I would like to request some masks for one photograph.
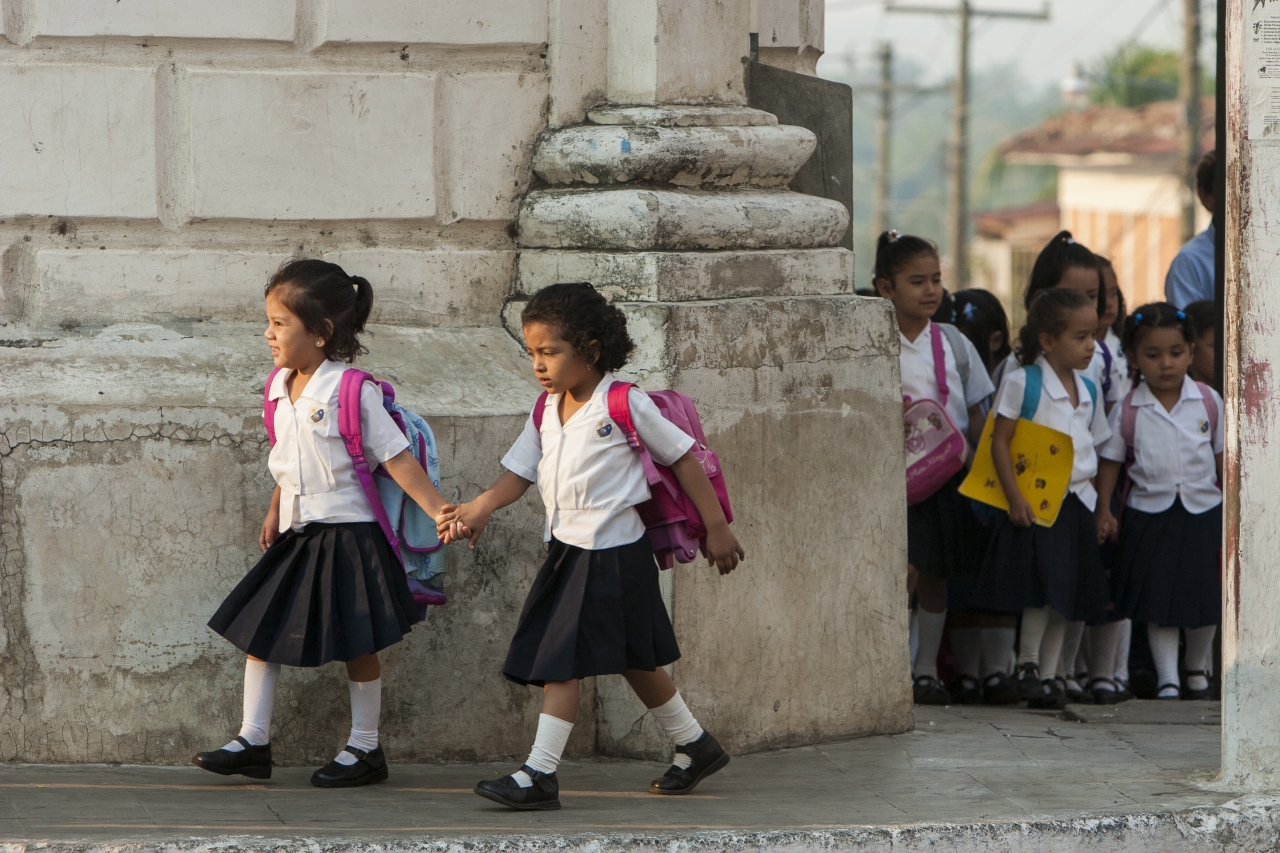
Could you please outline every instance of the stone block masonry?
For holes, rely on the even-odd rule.
[[[269,361],[262,339],[262,286],[284,260],[321,256],[371,280],[376,294],[366,366],[432,423],[441,446],[446,497],[469,498],[494,479],[538,392],[519,341],[518,308],[531,291],[557,280],[593,280],[618,298],[640,346],[626,376],[693,395],[727,471],[749,562],[728,579],[690,565],[662,578],[686,655],[674,668],[698,716],[736,752],[904,728],[910,724],[904,615],[905,539],[896,336],[884,305],[851,296],[852,255],[834,244],[848,226],[844,208],[783,189],[812,146],[811,134],[740,105],[748,3],[731,0],[228,0],[196,6],[151,0],[0,0],[0,533],[0,761],[185,763],[194,751],[222,743],[239,723],[242,656],[203,625],[219,601],[259,555],[255,542],[270,491],[260,399]],[[394,760],[501,760],[525,755],[537,721],[539,692],[510,686],[498,672],[540,554],[541,504],[533,494],[496,518],[476,552],[450,551],[447,605],[386,654],[383,737]],[[340,666],[284,675],[272,741],[280,764],[315,764],[339,749],[350,720]],[[569,753],[665,756],[670,744],[616,678],[586,688]]]

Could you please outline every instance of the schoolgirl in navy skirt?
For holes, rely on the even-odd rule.
[[[1093,300],[1073,290],[1057,287],[1044,290],[1033,302],[1019,340],[1020,369],[1006,373],[996,397],[993,455],[998,475],[1011,506],[1008,516],[996,522],[979,585],[989,608],[1022,615],[1017,681],[1031,707],[1054,708],[1065,704],[1065,693],[1055,680],[1067,621],[1101,621],[1109,596],[1097,542],[1093,513],[1097,497],[1092,481],[1098,467],[1094,446],[1110,435],[1096,387],[1083,374],[1093,357],[1093,332],[1098,320]],[[1037,525],[1029,503],[1018,493],[1009,445],[1019,418],[1033,408],[1030,420],[1071,436],[1073,447],[1073,467],[1068,492],[1053,526]]]
[[[223,748],[197,754],[192,763],[214,773],[264,779],[271,777],[270,721],[281,666],[315,667],[334,661],[346,662],[353,721],[347,744],[334,760],[314,773],[311,782],[318,787],[353,787],[387,779],[387,763],[378,739],[381,686],[378,652],[400,641],[419,619],[402,565],[379,527],[338,429],[338,396],[345,365],[363,351],[358,339],[371,310],[373,295],[369,282],[319,259],[288,262],[272,277],[266,289],[267,339],[277,371],[266,395],[276,403],[273,422],[276,439],[268,463],[277,484],[259,538],[264,555],[227,596],[208,625],[247,655],[243,721],[239,734]],[[381,389],[367,383],[360,392],[360,422],[366,459],[379,464],[433,519],[447,506],[409,450],[409,442],[384,408]]]
[[[1208,698],[1212,646],[1221,612],[1220,558],[1222,529],[1221,456],[1223,447],[1222,402],[1216,391],[1188,377],[1198,333],[1188,314],[1167,303],[1152,303],[1137,309],[1126,325],[1125,345],[1142,381],[1111,413],[1112,436],[1099,450],[1103,460],[1099,475],[1099,496],[1110,496],[1126,461],[1131,485],[1119,523],[1120,555],[1115,602],[1121,615],[1146,624],[1159,679],[1158,699]],[[1101,502],[1097,513],[1099,535],[1112,533],[1118,522]],[[1185,685],[1178,678],[1179,630],[1186,632]]]
[[[607,397],[615,381],[611,372],[623,366],[634,347],[627,333],[625,316],[588,283],[551,285],[534,295],[522,312],[523,333],[536,377],[547,392],[502,463],[506,472],[478,498],[441,517],[441,531],[447,542],[457,525],[469,530],[472,548],[495,510],[515,502],[537,481],[545,507],[548,554],[527,597],[503,667],[505,677],[515,683],[543,687],[543,704],[534,745],[525,764],[507,777],[479,782],[476,794],[516,810],[560,809],[557,769],[577,714],[580,678],[621,673],[675,744],[675,757],[668,771],[648,787],[651,794],[684,795],[730,761],[726,752],[696,721],[663,667],[681,656],[659,586],[659,568],[637,507],[651,497],[639,454],[611,415]],[[707,524],[706,553],[723,575],[733,570],[745,555],[729,527],[710,480],[692,452],[694,440],[665,418],[647,395],[632,387],[626,397],[638,439],[657,463],[669,466]]]

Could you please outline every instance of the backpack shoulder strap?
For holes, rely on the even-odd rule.
[[[275,426],[274,422],[278,401],[271,398],[271,391],[276,378],[283,368],[276,367],[272,369],[266,381],[264,392],[264,403],[263,412],[264,424],[269,440],[270,446],[275,447],[276,441]]]
[[[1135,443],[1137,407],[1133,404],[1133,400],[1136,389],[1128,392],[1121,403],[1122,408],[1120,422],[1120,432],[1127,448],[1133,448]]]
[[[1081,378],[1086,387],[1090,397],[1092,406],[1090,421],[1090,426],[1092,426],[1093,421],[1097,414],[1099,394],[1098,389],[1094,382],[1087,377],[1082,376]]]
[[[950,391],[946,377],[946,369],[945,350],[943,344],[943,333],[938,323],[930,323],[930,333],[935,379],[939,389],[940,403],[945,408],[949,398]]]
[[[639,454],[646,479],[651,486],[664,482],[650,454],[639,437],[632,418],[629,400],[630,391],[635,386],[631,383],[615,381],[608,391],[607,402],[609,416],[622,431],[630,446]]]
[[[1026,382],[1024,390],[1023,399],[1019,417],[1028,421],[1033,420],[1039,405],[1043,381],[1042,372],[1040,366],[1036,364],[1032,364],[1023,367]]]
[[[531,416],[536,430],[540,433],[544,419],[547,400],[550,395],[545,391],[540,394],[531,413]]]
[[[967,344],[967,339],[961,331],[953,325],[941,324],[941,330],[950,344],[957,364],[958,371],[966,398],[970,384],[971,368],[971,360]]]
[[[393,552],[400,560],[399,540],[391,521],[387,514],[376,484],[373,479],[372,468],[364,453],[362,431],[360,397],[365,382],[377,382],[370,373],[350,367],[344,371],[340,380],[338,402],[338,424],[340,433],[356,474],[373,513]],[[379,385],[380,393],[384,389]]]
[[[1201,382],[1197,382],[1208,417],[1210,424],[1210,439],[1212,444],[1213,436],[1217,431],[1219,419],[1219,412],[1217,402],[1211,389],[1207,384]]]

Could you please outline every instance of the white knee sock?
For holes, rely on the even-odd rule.
[[[368,753],[379,746],[378,731],[381,701],[381,678],[366,682],[348,681],[352,718],[352,724],[347,744]],[[344,749],[335,759],[340,764],[351,766],[358,760],[356,756]]]
[[[937,660],[946,621],[946,611],[939,613],[932,613],[920,608],[918,612],[919,634],[919,648],[913,673],[914,677],[927,676],[937,677]]]
[[[916,610],[911,610],[909,614],[909,654],[910,668],[914,673],[919,647],[919,624]]]
[[[1056,674],[1065,679],[1073,679],[1076,673],[1075,664],[1085,630],[1084,622],[1080,621],[1066,623],[1064,634],[1063,646]]]
[[[1097,679],[1105,679],[1096,683],[1096,688],[1103,690],[1114,690],[1111,681],[1114,677],[1116,650],[1120,637],[1122,622],[1110,622],[1089,628],[1093,653],[1089,672],[1091,684]]]
[[[276,688],[281,670],[281,665],[246,658],[244,686],[242,727],[238,735],[257,747],[269,743],[270,727]],[[244,747],[239,741],[234,740],[222,748],[231,752],[241,752]]]
[[[1012,628],[986,628],[981,630],[982,665],[983,669],[982,674],[984,679],[1000,672],[1008,674],[1008,667],[1012,652],[1016,642],[1017,632]]]
[[[1064,617],[1055,610],[1051,608],[1045,608],[1048,612],[1047,624],[1041,640],[1040,653],[1040,659],[1043,663],[1041,674],[1042,681],[1053,679],[1056,673],[1055,662],[1060,660],[1066,625]]]
[[[1185,666],[1188,671],[1201,671],[1211,673],[1210,659],[1213,649],[1213,640],[1218,626],[1211,625],[1195,629],[1185,629],[1186,645]],[[1187,687],[1192,690],[1203,690],[1208,688],[1209,682],[1207,676],[1188,676]]]
[[[1152,653],[1157,669],[1159,685],[1179,685],[1178,662],[1179,628],[1163,627],[1148,622],[1148,636]]]
[[[525,765],[536,771],[553,775],[556,771],[574,724],[544,713],[540,717],[534,744]],[[518,770],[512,776],[521,788],[532,787],[532,779],[522,770]]]
[[[974,628],[959,629],[953,628],[949,633],[952,648],[955,652],[959,665],[960,674],[976,680],[981,676],[982,647],[982,629]]]
[[[1019,645],[1018,665],[1029,663],[1039,665],[1041,661],[1040,651],[1045,631],[1048,624],[1051,608],[1025,608],[1022,614],[1021,635]]]
[[[661,725],[676,745],[683,745],[691,743],[702,737],[704,731],[687,707],[679,691],[664,705],[648,710]],[[683,769],[691,765],[692,757],[681,753],[675,753],[672,764]]]
[[[1132,638],[1132,620],[1126,619],[1120,622],[1119,636],[1116,648],[1114,678],[1119,681],[1127,683],[1129,679],[1129,660]]]

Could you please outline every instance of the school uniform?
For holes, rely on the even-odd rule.
[[[1015,614],[1025,609],[1051,606],[1068,621],[1102,621],[1109,596],[1105,573],[1100,559],[1093,513],[1098,496],[1092,482],[1097,470],[1096,446],[1111,436],[1107,420],[1101,412],[1097,414],[1082,372],[1073,371],[1079,405],[1073,407],[1067,390],[1043,355],[1038,360],[1043,382],[1034,422],[1070,435],[1073,443],[1073,468],[1068,493],[1054,526],[1015,527],[1006,515],[997,523],[985,558],[980,585],[990,608]],[[1026,386],[1025,368],[1006,373],[995,402],[997,415],[1016,420],[1020,417]]]
[[[984,529],[975,517],[969,500],[957,493],[966,473],[961,471],[928,499],[908,508],[908,562],[923,574],[943,578],[976,577],[986,542]],[[966,435],[969,425],[968,409],[988,399],[995,391],[981,357],[967,337],[955,336],[967,350],[969,373],[967,385],[962,379],[950,336],[944,335],[942,339],[946,379],[949,391],[945,409],[962,435]],[[941,392],[936,377],[931,321],[913,342],[900,332],[900,365],[903,397],[913,400],[929,399],[941,402]]]
[[[657,561],[636,507],[651,498],[639,454],[629,445],[621,428],[609,417],[607,395],[614,378],[606,373],[588,402],[562,425],[559,414],[560,395],[547,395],[540,430],[532,417],[501,463],[507,470],[538,485],[546,511],[544,538],[549,544],[548,554],[528,595],[502,671],[514,683],[541,686],[546,682],[563,681],[636,669],[650,671],[678,660],[680,652],[659,587]],[[656,463],[671,466],[693,447],[694,440],[665,418],[646,394],[633,387],[628,397],[634,428]]]
[[[1215,456],[1223,451],[1222,401],[1215,391],[1209,390],[1220,416],[1214,429],[1199,385],[1186,376],[1179,399],[1172,411],[1167,411],[1144,382],[1134,392],[1132,401],[1135,408],[1133,462],[1128,472],[1131,484],[1121,521],[1119,574],[1116,587],[1117,610],[1126,617],[1167,627],[1196,628],[1219,624],[1221,603],[1220,561],[1222,526],[1222,494],[1218,483]],[[1102,458],[1124,462],[1128,452],[1120,427],[1124,413],[1120,405],[1111,411],[1111,437],[1098,449]]]
[[[1087,375],[1096,382],[1105,403],[1114,404],[1122,400],[1131,388],[1127,361],[1120,338],[1109,327],[1102,341],[1095,341],[1095,351]]]
[[[292,371],[278,371],[267,395],[277,402],[274,418],[276,442],[269,455],[269,468],[281,491],[279,537],[221,604],[208,625],[245,653],[268,662],[296,666],[318,666],[331,661],[346,661],[378,651],[399,641],[419,618],[402,566],[379,527],[339,433],[337,412],[340,381],[346,365],[328,360],[315,371],[295,404],[289,400],[287,381]],[[366,458],[383,464],[410,446],[383,406],[381,390],[366,382],[360,393],[360,418]]]

